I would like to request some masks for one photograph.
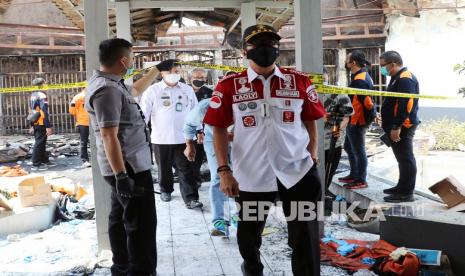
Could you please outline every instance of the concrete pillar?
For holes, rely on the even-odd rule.
[[[86,73],[87,79],[90,79],[93,70],[99,68],[98,50],[99,43],[103,40],[108,39],[109,35],[108,16],[107,1],[84,0],[85,37],[86,37],[85,43]],[[91,130],[91,153],[92,169],[94,193],[96,212],[97,234],[99,250],[106,249],[110,249],[108,234],[108,216],[110,209],[110,199],[111,189],[105,182],[102,176],[97,162],[96,151],[95,138]]]
[[[214,64],[222,65],[223,63],[223,61],[222,50],[215,50],[214,53]],[[219,71],[217,70],[212,70],[212,79],[213,83],[217,83],[218,81]]]
[[[125,39],[131,42],[132,42],[131,27],[130,9],[128,0],[123,2],[115,2],[116,7],[115,12],[116,10],[116,29],[117,37]]]
[[[115,7],[116,7],[115,11],[116,15],[116,33],[118,38],[122,38],[127,40],[132,43],[131,26],[131,21],[130,12],[129,1],[122,1],[120,2],[115,2]],[[133,78],[129,78],[124,81],[128,85],[132,85],[133,83]]]
[[[5,129],[6,127],[4,122],[3,107],[3,93],[0,93],[0,135],[5,135],[6,133]],[[0,73],[0,88],[3,88],[3,74]]]
[[[347,52],[345,48],[339,48],[338,51],[337,69],[336,73],[337,77],[337,85],[343,87],[349,86],[348,85],[347,71],[345,67],[345,63]]]
[[[246,28],[253,25],[257,24],[256,21],[256,6],[254,2],[248,2],[246,3],[241,3],[241,26],[242,30],[241,31],[242,35],[243,35]],[[243,59],[243,64],[244,66],[248,66],[248,62],[245,56]]]
[[[296,0],[294,1],[295,27],[295,42],[296,64],[296,68],[304,72],[313,73],[323,73],[323,47],[321,25],[321,1]],[[319,142],[318,140],[319,147],[318,148],[320,163],[318,167],[322,186],[323,198],[325,193],[324,168],[324,127],[323,120],[319,120],[318,122]],[[320,222],[320,236],[324,235],[323,222]]]

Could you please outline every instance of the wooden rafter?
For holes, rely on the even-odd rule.
[[[80,1],[64,0],[51,0],[51,1],[57,8],[61,10],[66,17],[77,27],[81,29],[84,29],[84,19],[82,14],[75,8],[75,4],[79,4]]]

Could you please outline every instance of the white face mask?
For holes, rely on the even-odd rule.
[[[181,77],[180,74],[177,74],[173,73],[175,74],[166,74],[163,78],[166,83],[171,84],[173,85],[178,83]]]

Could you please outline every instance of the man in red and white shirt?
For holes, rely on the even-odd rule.
[[[272,27],[265,25],[253,25],[244,31],[244,52],[247,56],[250,67],[244,72],[226,77],[217,86],[213,94],[204,122],[213,126],[215,148],[222,191],[228,196],[235,197],[240,208],[237,236],[240,252],[244,260],[242,267],[243,275],[263,275],[263,266],[260,259],[261,234],[265,226],[266,216],[262,216],[260,206],[270,206],[275,200],[278,194],[282,202],[284,212],[288,218],[289,244],[293,250],[292,263],[294,275],[320,275],[318,222],[314,219],[299,220],[301,213],[293,219],[291,214],[302,210],[291,210],[292,205],[299,206],[299,203],[315,203],[321,198],[321,186],[316,167],[318,140],[316,121],[325,115],[325,111],[308,76],[295,70],[279,68],[274,64],[279,54],[279,43],[280,37]],[[232,169],[228,167],[228,138],[227,127],[234,124],[234,140],[232,148]]]

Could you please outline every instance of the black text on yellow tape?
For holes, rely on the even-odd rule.
[[[87,82],[83,81],[85,82],[68,83],[60,84],[52,84],[41,86],[39,89],[39,86],[16,87],[4,88],[0,88],[0,93],[7,93],[24,92],[28,92],[40,90],[48,90],[61,89],[78,88],[82,88],[87,86]]]

